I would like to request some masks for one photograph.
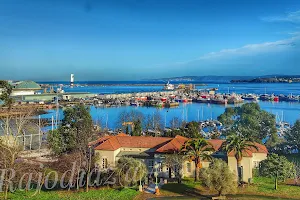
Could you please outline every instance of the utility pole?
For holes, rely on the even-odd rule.
[[[39,114],[39,124],[38,128],[39,126],[39,132],[38,130],[39,136],[39,150],[40,152],[41,144],[41,117]]]
[[[52,132],[53,134],[54,128],[54,116],[52,114],[52,130],[51,128]]]

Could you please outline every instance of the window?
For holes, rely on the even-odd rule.
[[[107,169],[108,165],[107,158],[103,158],[102,161],[102,167],[103,169]]]
[[[189,163],[191,162],[187,163],[187,172],[190,173],[191,173],[191,163]]]
[[[149,167],[154,167],[154,162],[155,161],[151,160],[149,162]]]
[[[163,168],[163,166],[161,162],[159,163],[158,164],[158,171],[161,172],[162,172]]]
[[[257,161],[253,161],[253,164],[254,168],[258,168],[259,167],[259,163],[261,162]]]

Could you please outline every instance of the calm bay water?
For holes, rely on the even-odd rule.
[[[180,106],[176,108],[162,109],[142,107],[132,107],[130,106],[106,108],[99,108],[91,107],[91,114],[94,120],[101,122],[102,125],[112,129],[116,128],[116,123],[121,112],[124,111],[138,110],[146,115],[159,111],[166,126],[169,126],[171,120],[175,117],[177,117],[181,120],[190,121],[197,120],[216,119],[219,115],[223,113],[226,107],[223,105],[191,103],[187,104],[180,104]],[[300,84],[296,83],[290,84],[209,84],[206,86],[197,86],[197,89],[218,88],[218,92],[223,93],[231,92],[240,93],[249,93],[264,94],[265,90],[269,94],[287,94],[300,95]],[[162,89],[162,86],[83,86],[85,87],[63,88],[67,92],[89,92],[97,94],[110,93],[122,93],[135,92],[158,91]],[[277,115],[281,118],[282,114],[285,122],[286,121],[293,124],[297,119],[300,119],[300,103],[280,102],[264,102],[260,101],[259,103],[262,109]],[[54,115],[55,117],[54,111],[50,111],[50,113],[42,116],[48,118]],[[63,115],[61,109],[59,113],[60,119]]]

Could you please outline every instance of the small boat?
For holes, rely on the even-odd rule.
[[[166,102],[167,100],[167,98],[161,98],[162,103],[163,102]]]
[[[260,95],[259,99],[263,101],[267,101],[271,100],[271,99],[270,95],[266,94],[262,94],[264,95]]]
[[[289,100],[288,96],[281,94],[277,97],[279,97],[279,101],[289,101]]]
[[[274,100],[272,101],[279,102],[279,97],[278,96],[274,96],[273,99]]]
[[[276,102],[279,102],[279,96],[276,96],[273,94],[271,95],[269,100]]]
[[[131,104],[129,105],[134,106],[139,106],[139,103],[135,101],[133,101],[129,103]]]
[[[241,97],[241,98],[247,101],[257,101],[258,99],[259,98],[255,95],[251,94],[248,94]]]
[[[295,96],[294,97],[291,93],[287,98],[287,101],[290,102],[298,102],[299,101],[299,97]]]

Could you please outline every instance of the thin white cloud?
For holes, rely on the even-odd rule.
[[[283,16],[277,16],[267,17],[263,17],[262,20],[268,22],[285,22],[300,23],[300,10],[294,12],[290,12]]]
[[[267,52],[266,53],[270,52],[281,51],[292,48],[295,44],[296,41],[300,40],[300,35],[298,34],[297,36],[290,38],[276,41],[272,42],[268,42],[255,44],[249,44],[239,48],[231,49],[224,49],[216,52],[212,52],[204,55],[195,60],[205,60],[215,58],[231,56],[240,55],[250,55]]]
[[[195,62],[208,61],[208,62],[213,61],[220,61],[233,58],[236,58],[240,56],[251,56],[258,55],[266,53],[278,52],[282,52],[286,51],[291,50],[296,47],[300,40],[300,33],[298,34],[295,33],[293,37],[285,39],[272,42],[259,43],[255,44],[249,44],[238,48],[228,49],[224,49],[219,51],[207,53],[197,58],[186,61],[177,62],[166,64],[162,64],[156,65],[156,67],[158,66],[162,67],[173,66],[184,66]]]

